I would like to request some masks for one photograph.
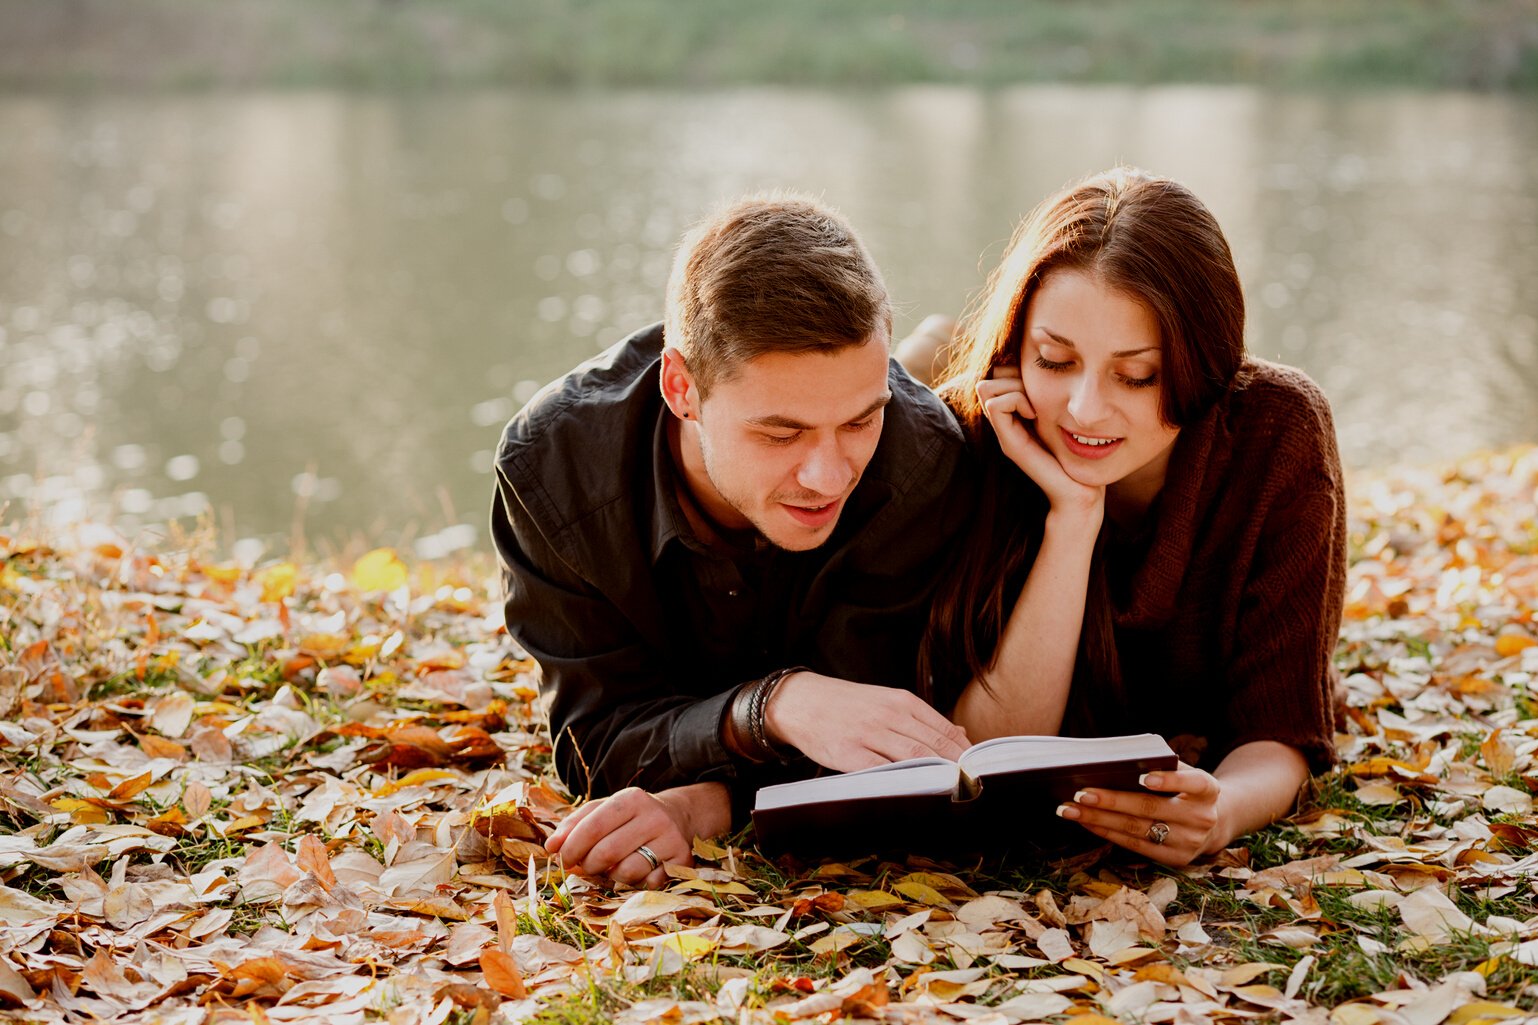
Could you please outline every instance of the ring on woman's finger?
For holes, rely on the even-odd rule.
[[[1145,835],[1154,845],[1162,845],[1167,839],[1170,833],[1170,827],[1165,823],[1161,821],[1155,821],[1149,828]]]
[[[650,865],[653,871],[661,866],[661,861],[647,845],[643,844],[638,847],[634,853],[641,855]]]

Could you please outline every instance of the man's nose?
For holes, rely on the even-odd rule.
[[[820,442],[809,451],[797,470],[796,479],[800,487],[824,496],[835,497],[844,491],[850,479],[850,464],[841,449],[835,437]]]

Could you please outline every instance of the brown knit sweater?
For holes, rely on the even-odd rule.
[[[1231,390],[1204,419],[1180,431],[1165,486],[1141,529],[1129,536],[1108,527],[1107,574],[1113,600],[1117,647],[1127,698],[1118,726],[1205,741],[1199,764],[1209,769],[1240,743],[1270,739],[1298,747],[1316,773],[1333,762],[1334,694],[1338,685],[1332,662],[1343,602],[1346,550],[1343,482],[1329,406],[1320,389],[1300,370],[1248,359]]]

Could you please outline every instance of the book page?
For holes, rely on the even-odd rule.
[[[996,738],[971,747],[960,759],[961,768],[971,777],[1033,768],[1078,765],[1156,757],[1173,754],[1163,738],[1153,734],[1139,734],[1126,736],[1095,738],[1032,736]]]
[[[929,757],[890,763],[855,772],[816,778],[761,788],[756,795],[755,811],[832,801],[879,797],[953,793],[960,772],[956,763],[937,757]]]

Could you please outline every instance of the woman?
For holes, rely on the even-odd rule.
[[[1243,350],[1243,297],[1228,245],[1211,213],[1179,183],[1123,168],[1096,175],[1047,200],[1025,221],[966,325],[943,389],[986,464],[984,493],[969,548],[937,601],[925,650],[925,673],[973,742],[1011,734],[1162,733],[1183,758],[1179,769],[1146,776],[1147,793],[1084,790],[1057,813],[1139,854],[1170,864],[1185,864],[1286,813],[1307,777],[1332,762],[1332,656],[1343,598],[1345,541],[1342,483],[1328,404],[1302,372],[1249,358]]]

